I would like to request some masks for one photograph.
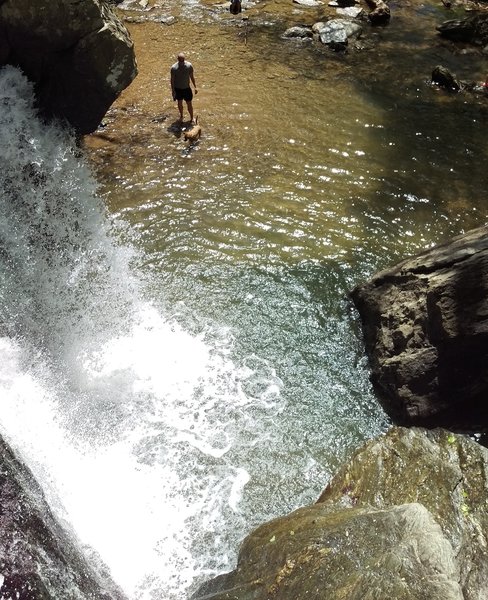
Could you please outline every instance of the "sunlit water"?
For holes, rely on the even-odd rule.
[[[131,599],[179,600],[206,578],[234,567],[238,543],[256,524],[315,500],[338,465],[363,441],[386,429],[388,423],[371,394],[358,324],[347,291],[376,270],[485,221],[484,192],[487,186],[485,131],[486,105],[440,95],[427,84],[430,57],[427,49],[413,71],[410,58],[418,40],[406,37],[394,70],[370,66],[380,59],[380,51],[341,57],[279,38],[279,25],[253,16],[248,24],[188,2],[174,26],[149,23],[131,25],[141,74],[107,115],[105,126],[84,142],[100,183],[99,197],[85,163],[64,131],[41,126],[33,115],[31,89],[14,70],[2,71],[1,246],[1,345],[2,431],[35,471],[57,512],[71,523],[81,539],[97,550]],[[204,133],[198,145],[189,148],[175,128],[176,108],[169,99],[168,70],[178,50],[185,50],[194,64],[200,92],[194,102]],[[283,20],[306,18],[301,10]],[[386,30],[383,49],[390,53]]]

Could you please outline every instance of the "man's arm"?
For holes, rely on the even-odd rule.
[[[173,100],[177,99],[175,98],[174,81],[174,73],[172,67],[170,70],[170,80],[171,92]]]
[[[198,92],[195,80],[193,68],[192,69],[190,73],[190,78],[192,83],[193,83],[195,94],[199,93]]]

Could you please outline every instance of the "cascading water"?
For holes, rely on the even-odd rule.
[[[132,598],[181,598],[197,575],[232,568],[234,557],[229,554],[236,542],[225,522],[243,520],[238,508],[241,492],[250,476],[236,458],[264,437],[267,426],[282,409],[281,382],[267,363],[257,357],[238,367],[229,356],[232,340],[230,332],[206,326],[198,336],[187,334],[170,315],[164,317],[144,296],[143,287],[130,268],[136,253],[120,242],[124,230],[106,217],[102,202],[95,196],[95,186],[68,133],[59,126],[44,126],[33,108],[32,87],[18,70],[6,66],[0,73],[1,122],[0,271],[0,390],[2,402],[0,430],[35,473],[56,513],[70,522],[82,540],[96,549],[111,569],[113,575]]]

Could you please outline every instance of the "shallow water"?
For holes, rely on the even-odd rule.
[[[130,24],[141,74],[116,102],[100,129],[83,143],[107,210],[95,195],[84,165],[56,156],[59,133],[43,145],[29,115],[22,122],[32,159],[52,174],[41,194],[26,195],[25,211],[15,216],[7,254],[34,245],[21,278],[6,267],[7,283],[15,292],[2,321],[11,323],[2,344],[3,430],[31,464],[60,513],[71,522],[80,536],[100,553],[131,598],[178,599],[204,579],[234,566],[238,543],[255,525],[316,499],[338,465],[365,440],[383,431],[389,424],[371,392],[358,322],[347,293],[374,271],[486,221],[486,102],[444,94],[428,86],[431,69],[441,61],[464,78],[482,78],[479,58],[451,53],[446,45],[425,42],[446,11],[432,4],[398,8],[390,27],[368,32],[373,48],[341,56],[314,45],[281,40],[280,34],[287,25],[319,19],[321,10],[310,13],[277,0],[248,9],[246,22],[209,3],[163,3],[159,9],[124,13],[132,17],[175,14],[179,19],[172,25],[150,22]],[[169,96],[168,69],[181,49],[194,64],[199,91],[194,105],[204,132],[198,144],[189,148],[175,126],[177,111]],[[53,223],[46,239],[31,235]],[[26,317],[17,314],[18,297],[27,308]]]

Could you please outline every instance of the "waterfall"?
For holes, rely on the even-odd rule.
[[[1,432],[35,474],[57,516],[69,522],[81,540],[99,554],[130,598],[181,599],[197,580],[234,566],[236,541],[226,523],[245,523],[240,501],[250,474],[238,459],[262,437],[268,423],[282,410],[281,383],[266,360],[255,357],[237,366],[231,358],[232,334],[209,323],[197,334],[187,332],[173,314],[163,314],[156,299],[149,297],[138,271],[139,253],[124,242],[124,226],[109,216],[96,192],[97,186],[69,131],[60,124],[46,125],[37,117],[31,83],[16,69],[7,66],[0,71],[0,195],[0,356]]]

